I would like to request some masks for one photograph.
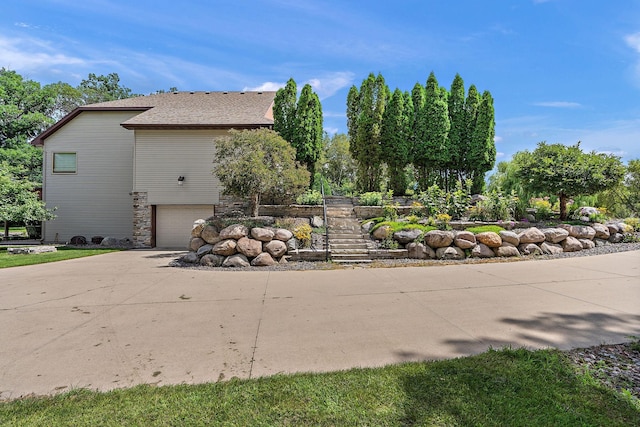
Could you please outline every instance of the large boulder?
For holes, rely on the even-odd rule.
[[[565,229],[561,228],[548,228],[541,230],[544,233],[546,241],[552,243],[559,243],[564,240],[569,236],[569,231]]]
[[[454,234],[451,231],[433,230],[428,232],[424,236],[424,240],[425,244],[435,249],[442,248],[450,246],[453,242],[454,238]]]
[[[504,245],[494,249],[496,256],[501,257],[516,257],[520,256],[520,252],[519,252],[517,247],[510,244],[505,244],[507,245]]]
[[[202,246],[206,244],[206,242],[201,238],[197,237],[195,238],[191,238],[188,247],[188,249],[192,251],[196,251]],[[107,239],[103,239],[103,243],[105,240]]]
[[[287,252],[291,252],[297,250],[298,248],[298,244],[297,239],[293,238],[292,238],[287,241],[286,242]]]
[[[539,255],[543,253],[541,249],[537,244],[531,243],[523,243],[518,246],[518,249],[521,254],[526,255]]]
[[[593,240],[585,239],[578,239],[581,244],[582,244],[582,248],[586,250],[587,249],[591,249],[595,248],[596,244]]]
[[[201,233],[204,228],[205,228],[206,224],[205,220],[201,219],[197,219],[199,220],[194,221],[192,228],[191,235],[191,237],[201,237]]]
[[[404,245],[414,241],[422,234],[422,231],[418,229],[411,229],[407,230],[402,230],[394,233],[393,238],[400,243]]]
[[[552,255],[563,253],[563,249],[561,245],[559,244],[547,242],[544,242],[540,244],[540,250],[541,248],[543,254]]]
[[[105,237],[102,241],[100,245],[102,246],[109,247],[115,247],[119,245],[119,239],[118,239],[114,237]]]
[[[211,244],[215,244],[223,240],[220,236],[220,234],[215,226],[208,224],[210,225],[205,225],[201,232],[200,237],[208,243]]]
[[[251,237],[262,242],[268,242],[274,239],[275,235],[275,232],[269,229],[265,228],[257,227],[255,227],[251,229]]]
[[[621,232],[620,231],[620,228],[618,224],[616,223],[609,223],[605,225],[608,228],[610,235]]]
[[[236,249],[238,252],[243,254],[249,258],[257,257],[262,252],[262,242],[258,240],[247,238],[249,237],[243,237],[237,241]]]
[[[599,239],[594,239],[594,244],[595,242],[596,247],[608,246],[612,243],[607,240]]]
[[[483,232],[476,234],[476,240],[481,243],[491,248],[499,248],[502,244],[502,239],[497,233],[493,232]]]
[[[407,244],[406,248],[408,252],[408,257],[412,259],[432,259],[436,257],[435,251],[430,247],[421,243],[416,242],[412,242]]]
[[[491,248],[486,245],[482,243],[478,243],[472,250],[471,253],[471,257],[478,258],[490,258],[495,257],[495,253],[494,252]]]
[[[212,267],[218,267],[222,266],[223,262],[224,262],[225,258],[224,256],[211,254],[208,254],[203,256],[200,260],[200,264],[203,266]]]
[[[500,236],[503,242],[506,242],[511,244],[517,247],[520,244],[519,235],[512,231],[503,230],[499,232],[499,236]]]
[[[72,237],[69,242],[72,245],[86,245],[87,243],[87,239],[83,236],[78,235]]]
[[[584,248],[583,247],[582,243],[576,238],[569,235],[566,239],[561,242],[562,247],[564,252],[575,252],[580,251]]]
[[[222,267],[234,267],[238,268],[245,267],[249,267],[250,264],[246,256],[242,254],[236,254],[227,257],[223,262]]]
[[[213,245],[209,244],[206,244],[202,246],[196,251],[196,255],[199,257],[201,257],[205,255],[210,254],[213,248]]]
[[[315,228],[319,228],[324,226],[324,222],[323,217],[317,216],[312,216],[310,219],[310,223],[311,227]]]
[[[284,255],[287,251],[287,245],[285,242],[278,240],[273,240],[263,244],[263,250],[268,253],[275,258],[279,258]]]
[[[221,241],[214,245],[211,252],[217,255],[229,256],[235,254],[237,250],[236,251],[237,244],[236,240],[232,239],[227,239]]]
[[[277,264],[277,263],[270,254],[266,252],[263,252],[260,254],[251,261],[251,265],[254,266],[269,266]]]
[[[440,259],[449,260],[460,260],[465,259],[465,252],[461,249],[457,247],[453,246],[447,247],[441,247],[436,250],[436,258]]]
[[[241,224],[233,224],[221,230],[219,235],[222,240],[229,239],[233,239],[238,240],[243,237],[247,237],[249,233],[248,229],[245,225]]]
[[[274,239],[281,241],[286,242],[293,238],[293,233],[289,230],[281,228],[275,230]]]
[[[391,227],[387,225],[382,225],[374,230],[372,234],[372,237],[377,240],[383,240],[387,238],[391,235]]]
[[[569,230],[569,235],[578,239],[587,239],[591,240],[595,237],[596,233],[592,227],[588,226],[583,226],[577,225],[575,226],[571,226]]]
[[[624,239],[624,235],[621,233],[616,233],[611,235],[610,236],[608,240],[608,241],[612,243],[619,243],[623,241]]]
[[[189,252],[186,254],[179,258],[181,262],[193,264],[198,262],[199,259],[196,253],[197,252]]]
[[[610,236],[609,227],[599,223],[594,223],[592,226],[595,232],[595,237],[593,238],[608,239]]]
[[[473,248],[476,244],[476,239],[475,235],[471,232],[465,230],[463,231],[459,231],[455,233],[454,244],[458,247],[464,250]]]
[[[535,227],[530,227],[519,234],[518,236],[520,243],[540,243],[545,241],[546,237],[544,233]]]

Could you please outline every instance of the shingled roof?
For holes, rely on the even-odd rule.
[[[258,92],[229,92],[214,91],[210,92],[173,92],[122,99],[79,107],[33,140],[33,145],[41,145],[46,138],[83,111],[141,111],[141,113],[120,124],[127,129],[152,129],[163,128],[186,129],[223,128],[253,128],[273,125],[273,102],[276,92],[272,91]]]

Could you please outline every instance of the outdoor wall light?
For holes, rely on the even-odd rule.
[[[178,179],[178,185],[181,186],[182,186],[185,179],[185,177],[183,176],[179,176]]]

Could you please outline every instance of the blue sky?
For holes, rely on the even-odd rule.
[[[497,160],[508,160],[516,151],[535,148],[537,142],[572,144],[580,140],[583,150],[613,153],[627,161],[640,155],[640,1],[560,0],[459,0],[455,1],[399,0],[392,2],[317,0],[208,1],[204,0],[4,0],[0,17],[0,65],[44,84],[61,81],[76,85],[89,74],[119,73],[122,84],[143,95],[174,86],[181,90],[275,90],[293,76],[299,87],[311,83],[323,103],[325,131],[346,132],[345,104],[349,86],[359,85],[370,72],[381,73],[391,89],[411,90],[416,82],[424,83],[433,70],[441,86],[449,88],[456,72],[464,78],[466,88],[473,83],[480,91],[489,90],[495,99]]]

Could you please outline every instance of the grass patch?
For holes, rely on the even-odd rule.
[[[498,233],[505,230],[504,228],[496,225],[484,225],[482,226],[469,227],[466,230],[473,233],[474,234],[478,234],[484,232],[493,232]]]
[[[398,231],[416,229],[420,230],[424,233],[437,229],[436,227],[419,224],[403,222],[395,221],[381,221],[371,228],[371,233],[377,229],[385,225],[390,227],[392,234]]]
[[[596,425],[619,426],[638,425],[640,413],[628,399],[579,372],[561,352],[554,350],[527,351],[505,349],[459,359],[419,363],[410,363],[374,369],[357,369],[336,373],[283,375],[251,380],[236,380],[219,383],[154,387],[148,385],[102,393],[78,390],[52,397],[27,398],[0,404],[0,425],[90,426],[101,425],[236,425],[266,426],[277,425],[311,426],[356,425],[397,426],[409,425],[502,426]]]
[[[84,257],[119,251],[120,249],[103,248],[93,249],[81,249],[65,247],[58,247],[56,252],[38,254],[20,255],[12,255],[7,253],[7,248],[4,247],[0,249],[0,268],[4,268],[39,264],[59,261]]]

